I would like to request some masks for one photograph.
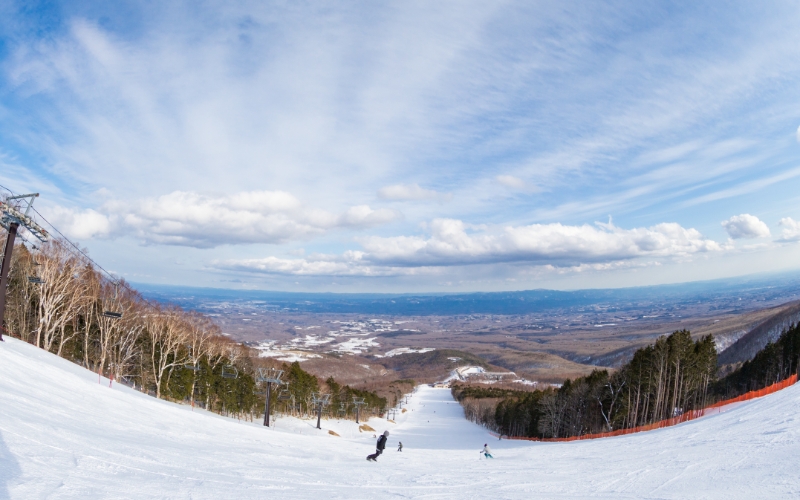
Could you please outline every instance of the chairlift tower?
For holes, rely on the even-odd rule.
[[[9,197],[4,201],[0,201],[0,225],[8,231],[2,263],[0,267],[0,341],[2,341],[2,332],[4,328],[4,316],[6,301],[6,293],[13,249],[18,229],[22,226],[43,243],[47,241],[49,237],[47,231],[36,223],[29,215],[34,199],[40,195],[37,193]],[[8,202],[20,200],[20,204],[27,202],[27,206],[23,214],[20,206],[15,206]]]
[[[321,430],[321,416],[323,407],[327,405],[331,394],[312,393],[312,404],[316,407],[318,419],[316,428]]]
[[[273,368],[259,368],[258,372],[257,381],[266,383],[266,398],[265,407],[264,426],[269,427],[271,390],[272,383],[281,384],[281,377],[284,371]]]
[[[359,423],[359,419],[360,407],[366,404],[365,402],[365,398],[361,397],[353,397],[353,403],[356,407],[356,421],[357,425]]]

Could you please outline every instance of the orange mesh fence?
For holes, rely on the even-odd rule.
[[[564,438],[540,438],[518,437],[506,437],[506,439],[551,442],[562,442],[610,437],[630,434],[673,426],[677,424],[705,416],[722,413],[725,406],[765,396],[776,392],[796,383],[799,375],[795,374],[786,379],[759,390],[751,391],[732,399],[724,400],[699,410],[690,410],[678,416],[651,424],[631,428]]]

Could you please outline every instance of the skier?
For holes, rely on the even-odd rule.
[[[403,445],[402,442],[399,442],[398,449],[397,451],[402,452]]]
[[[484,444],[484,448],[479,452],[483,453],[486,458],[493,458],[490,448],[489,449],[488,444]]]
[[[367,456],[367,461],[376,461],[377,457],[384,451],[389,433],[387,429],[381,436],[378,440],[376,446],[376,453]]]

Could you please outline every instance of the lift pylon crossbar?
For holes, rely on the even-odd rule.
[[[272,368],[267,369],[263,368],[258,368],[257,382],[274,383],[281,383],[281,378],[284,370],[280,370]]]
[[[360,409],[361,406],[366,404],[365,402],[365,398],[363,397],[355,397],[354,395],[353,399],[353,403],[356,407],[356,421],[357,425],[359,423]]]
[[[330,398],[331,394],[312,393],[312,403],[317,409],[317,424],[316,428],[321,430],[321,417],[324,406],[328,405]]]
[[[28,215],[31,209],[33,203],[33,199],[39,196],[38,192],[33,194],[21,195],[8,198],[6,201],[0,201],[0,226],[9,231],[12,224],[16,224],[25,228],[38,239],[43,243],[49,240],[49,233],[37,223]],[[24,199],[28,201],[25,214],[13,206],[8,202],[8,200]]]
[[[272,368],[258,368],[257,381],[266,384],[266,393],[264,421],[263,425],[269,428],[270,422],[271,393],[272,383],[281,384],[281,377],[283,374],[283,370]]]

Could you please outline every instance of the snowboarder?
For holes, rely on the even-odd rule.
[[[482,450],[479,452],[483,453],[486,458],[493,458],[490,448],[489,449],[488,444],[484,444],[484,446]]]
[[[377,442],[376,447],[376,453],[367,456],[367,461],[376,461],[377,457],[382,454],[385,448],[388,436],[389,436],[389,432],[387,429],[380,437]]]
[[[398,449],[397,451],[402,452],[403,445],[402,442],[399,442]]]

